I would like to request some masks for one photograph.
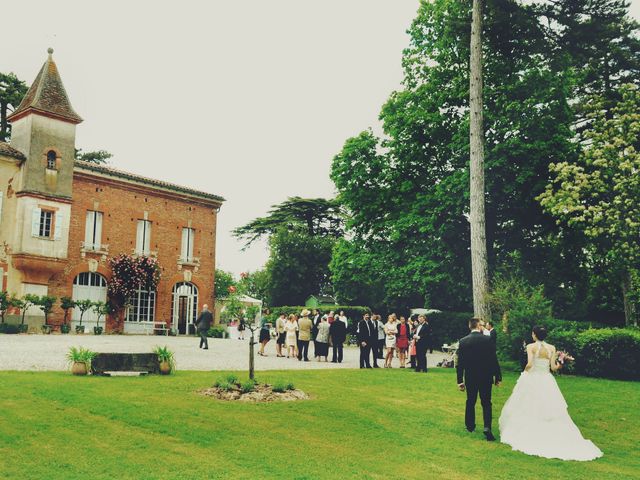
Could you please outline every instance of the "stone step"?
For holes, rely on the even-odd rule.
[[[119,377],[123,377],[144,376],[146,375],[150,372],[144,371],[106,371],[101,375],[108,376]]]

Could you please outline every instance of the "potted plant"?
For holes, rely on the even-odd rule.
[[[69,297],[61,297],[61,301],[60,306],[64,311],[64,315],[63,322],[60,329],[62,334],[68,334],[70,331],[70,326],[68,320],[69,310],[73,309],[77,304]]]
[[[71,371],[73,375],[87,375],[90,370],[91,362],[97,353],[85,348],[71,346],[67,354],[67,358],[71,366]]]
[[[160,366],[160,373],[164,375],[170,374],[171,372],[175,370],[175,362],[174,353],[169,350],[167,346],[164,347],[156,346],[153,351],[157,356]]]
[[[93,310],[97,317],[96,321],[96,325],[93,330],[95,335],[101,335],[105,329],[100,326],[99,322],[101,317],[112,313],[112,309],[110,304],[103,302],[99,301],[94,303],[93,304]]]
[[[45,322],[42,328],[43,333],[50,334],[53,326],[49,324],[48,318],[50,314],[57,299],[57,297],[53,296],[44,295],[39,297],[37,302],[35,303],[43,312],[45,316]]]
[[[4,291],[0,291],[0,324],[5,324],[5,315],[8,310],[13,306],[11,299],[9,296],[8,292]]]
[[[21,310],[21,322],[19,328],[20,333],[27,333],[28,329],[28,325],[24,324],[27,310],[39,301],[39,296],[31,294],[26,294],[22,299],[18,298],[13,298],[11,301],[13,306]]]
[[[80,300],[75,302],[77,307],[80,311],[80,316],[79,323],[76,327],[75,330],[77,334],[82,334],[85,330],[85,326],[82,325],[83,316],[85,312],[93,307],[94,303],[88,299]]]

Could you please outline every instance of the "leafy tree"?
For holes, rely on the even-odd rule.
[[[226,298],[229,294],[229,287],[235,286],[236,283],[233,277],[232,273],[220,269],[216,269],[214,277],[214,290],[216,299],[221,299]]]
[[[85,312],[93,308],[94,304],[94,302],[88,299],[83,299],[85,300],[79,300],[74,303],[76,303],[76,307],[80,310],[80,317],[78,326],[82,326],[82,322]]]
[[[92,308],[96,316],[96,327],[99,327],[100,318],[107,315],[112,314],[113,310],[112,306],[108,303],[102,302],[103,301],[93,302]]]
[[[5,323],[5,316],[8,309],[12,307],[13,304],[9,295],[7,291],[0,291],[0,324]]]
[[[640,245],[638,241],[638,233],[640,229],[640,89],[632,84],[621,86],[619,94],[622,100],[607,112],[605,99],[598,95],[588,106],[588,118],[592,121],[590,129],[584,133],[588,142],[577,162],[560,162],[549,165],[553,178],[540,198],[542,206],[557,218],[559,222],[580,230],[590,241],[590,253],[607,266],[610,274],[619,281],[623,296],[626,324],[637,324],[633,304],[633,290],[639,287],[634,281],[640,268]]]
[[[23,298],[12,298],[11,302],[13,306],[21,310],[21,325],[25,325],[24,324],[26,313],[31,306],[37,305],[41,298],[37,295],[31,294],[25,294]]]
[[[339,204],[334,200],[329,200],[321,198],[309,199],[298,197],[291,197],[282,203],[272,206],[267,217],[260,217],[243,226],[233,230],[233,235],[246,241],[244,248],[248,248],[256,240],[264,236],[269,236],[280,230],[285,229],[290,231],[301,230],[312,236],[318,236],[341,237],[343,233],[342,220]]]
[[[97,164],[102,165],[109,163],[108,160],[114,155],[107,151],[103,150],[84,152],[80,149],[75,149],[75,159],[83,161]]]
[[[11,73],[5,74],[0,72],[0,141],[7,142],[10,136],[10,126],[6,118],[18,107],[28,89],[27,85],[24,82],[17,78],[15,74]]]
[[[38,297],[37,301],[33,303],[38,306],[45,316],[45,325],[50,325],[48,320],[49,316],[52,311],[55,304],[58,298],[54,296],[43,295],[43,296]]]
[[[74,300],[70,297],[61,297],[61,302],[60,307],[63,309],[64,313],[63,323],[65,326],[68,322],[68,318],[69,310],[75,308],[76,304]]]
[[[328,266],[331,259],[331,253],[335,240],[329,237],[313,236],[308,235],[304,232],[296,230],[292,231],[280,230],[271,236],[269,243],[271,254],[265,268],[269,278],[268,288],[270,301],[273,306],[290,305],[302,305],[310,294],[328,293],[330,279]]]

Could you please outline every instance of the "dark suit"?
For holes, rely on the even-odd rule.
[[[427,364],[426,355],[428,347],[430,343],[430,339],[429,328],[428,324],[424,323],[418,326],[414,335],[421,337],[416,340],[416,366],[415,370],[418,372],[427,372]]]
[[[373,334],[377,340],[377,329],[374,328],[371,321],[363,320],[359,321],[357,337],[360,348],[360,368],[372,368],[369,359],[371,352]]]
[[[333,355],[332,362],[342,363],[343,357],[343,345],[346,339],[346,327],[345,323],[339,320],[336,320],[330,325],[329,332],[332,344]]]
[[[208,349],[208,345],[207,334],[210,328],[213,321],[213,317],[211,312],[207,310],[203,310],[199,316],[196,321],[197,330],[200,335],[200,343],[199,348],[203,348]]]
[[[490,332],[490,338],[493,343],[494,347],[495,348],[497,344],[497,333],[494,327]]]
[[[491,392],[493,383],[502,380],[500,368],[498,361],[495,347],[490,337],[486,336],[480,332],[474,331],[467,336],[460,340],[458,351],[457,380],[458,384],[464,383],[466,388],[467,396],[465,416],[465,424],[468,430],[475,430],[475,407],[479,393],[482,407],[484,426],[485,430],[491,430],[492,415]]]

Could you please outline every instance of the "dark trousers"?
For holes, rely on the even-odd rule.
[[[475,407],[479,393],[483,414],[484,428],[490,430],[492,421],[492,405],[491,401],[492,387],[492,380],[480,382],[470,382],[466,380],[466,388],[467,396],[465,416],[465,424],[468,430],[472,430],[475,429]]]
[[[421,372],[427,372],[427,361],[426,357],[427,351],[427,346],[418,344],[416,346],[416,371]]]
[[[305,361],[308,361],[308,356],[309,340],[298,340],[298,358],[300,361],[303,357]]]
[[[341,343],[337,343],[339,344],[334,344],[332,348],[333,352],[333,356],[332,361],[335,362],[342,363],[343,359],[343,344]]]
[[[385,339],[379,339],[377,340],[375,356],[379,359],[384,359]]]
[[[360,368],[371,368],[371,363],[370,365],[369,357],[371,353],[371,347],[369,344],[365,344],[363,347],[361,343],[360,345]],[[375,360],[375,356],[374,354],[374,358]]]
[[[199,348],[203,348],[203,346],[204,344],[204,348],[208,348],[207,331],[201,330],[203,331],[199,331],[200,339],[200,343]]]

